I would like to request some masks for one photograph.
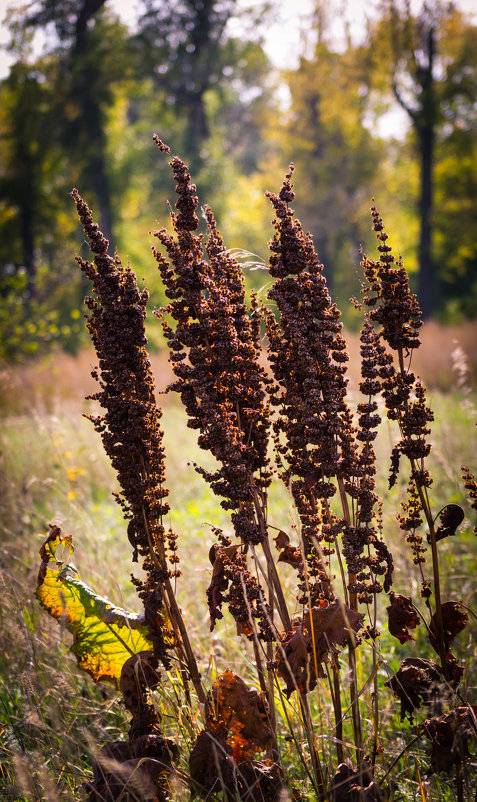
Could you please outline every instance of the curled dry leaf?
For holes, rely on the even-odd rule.
[[[223,618],[223,614],[221,611],[221,606],[224,600],[224,595],[228,588],[229,584],[229,580],[225,573],[225,562],[233,557],[241,546],[238,544],[226,546],[221,548],[216,545],[211,548],[209,553],[209,557],[213,567],[212,579],[207,590],[207,598],[210,615],[210,632],[214,629],[215,624],[217,620]]]
[[[405,658],[395,675],[386,681],[385,685],[391,688],[395,696],[401,703],[401,720],[405,719],[406,713],[412,719],[414,710],[418,708],[423,704],[428,704],[432,698],[442,696],[443,678],[441,669],[435,664],[421,658]]]
[[[442,604],[442,614],[445,648],[448,649],[456,636],[464,629],[468,621],[468,613],[460,602],[450,601]],[[429,629],[429,640],[433,648],[438,652],[439,648],[437,615],[435,612],[431,619]]]
[[[224,722],[229,732],[227,742],[232,746],[234,759],[238,762],[246,757],[254,755],[259,751],[266,749],[271,745],[272,733],[269,722],[268,709],[268,704],[263,694],[249,688],[241,678],[229,670],[227,670],[215,680],[212,692],[212,714],[215,721]]]
[[[386,609],[388,614],[388,624],[390,634],[397,638],[402,644],[409,640],[414,640],[413,636],[410,634],[409,629],[414,629],[420,622],[419,616],[416,611],[410,597],[406,597],[402,595],[392,592],[388,595],[391,603]]]
[[[445,506],[440,512],[438,516],[440,520],[440,523],[436,530],[436,542],[448,536],[455,536],[457,527],[463,522],[465,516],[463,508],[455,503],[452,503]]]
[[[283,562],[292,566],[297,569],[303,569],[303,560],[300,548],[298,547],[286,546],[280,553],[278,558],[278,562]]]
[[[270,748],[272,741],[272,731],[269,724],[267,703],[263,695],[248,687],[240,677],[227,670],[214,681],[208,711],[206,729],[199,734],[189,759],[190,774],[194,782],[207,791],[237,788],[240,799],[253,800],[257,799],[273,800],[272,791],[278,781],[279,769],[272,764],[258,762],[253,759],[257,753]],[[253,795],[259,792],[263,795]]]
[[[279,530],[277,536],[273,538],[275,543],[278,550],[282,550],[290,545],[290,539],[287,533],[283,530]]]
[[[189,768],[191,779],[199,788],[208,792],[218,792],[222,786],[233,788],[233,773],[232,764],[229,758],[232,749],[226,745],[227,729],[223,727],[221,732],[210,732],[206,730],[200,731],[189,757]]]
[[[317,677],[325,675],[322,665],[326,660],[329,653],[336,645],[345,645],[354,634],[362,627],[364,615],[354,611],[338,599],[331,602],[325,601],[318,607],[314,607],[307,611],[302,620],[292,632],[288,632],[277,648],[278,673],[286,682],[285,692],[288,697],[295,689],[304,694],[315,687]]]
[[[293,631],[288,633],[277,648],[276,655],[278,662],[278,673],[286,682],[285,694],[289,697],[294,690],[305,693],[315,687],[317,673],[311,668],[310,649],[310,640],[309,633],[303,631],[303,624],[299,623]],[[318,666],[318,676],[322,676],[321,666]]]
[[[129,658],[123,666],[120,679],[119,686],[126,708],[133,714],[139,711],[139,708],[144,705],[146,701],[145,697],[148,688],[154,688],[158,684],[160,677],[157,671],[158,666],[158,662],[157,658],[151,650],[147,652],[142,652]]]
[[[276,763],[269,761],[259,761],[254,760],[242,763],[237,766],[237,775],[239,794],[239,798],[245,802],[277,802],[280,798],[280,792],[283,786],[283,777],[281,769]]]
[[[360,768],[354,769],[348,762],[340,764],[331,782],[330,791],[332,802],[381,802],[385,797],[382,791],[373,779],[372,767],[365,759]]]
[[[299,547],[293,547],[290,543],[290,539],[286,532],[279,530],[278,534],[274,539],[276,546],[280,553],[278,558],[278,562],[284,562],[295,568],[300,569],[303,567],[303,558]]]
[[[94,782],[86,786],[89,793],[88,802],[101,802],[119,799],[125,800],[138,798],[155,802],[164,802],[170,798],[169,777],[175,770],[174,762],[179,758],[179,749],[172,741],[158,734],[147,734],[127,742],[119,741],[106,744],[92,759]]]
[[[422,723],[423,730],[431,742],[431,773],[443,771],[449,773],[455,765],[461,762],[469,755],[468,742],[470,736],[476,736],[476,724],[477,706],[462,706],[451,710],[441,716],[427,719]]]
[[[144,802],[166,802],[171,799],[169,781],[169,772],[160,761],[153,758],[143,757],[136,759],[130,759],[118,764],[114,761],[108,761],[109,767],[108,773],[103,775],[99,780],[87,785],[88,797],[88,802],[99,802],[121,800],[140,800]]]

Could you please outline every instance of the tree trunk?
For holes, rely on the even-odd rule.
[[[418,295],[422,313],[424,319],[430,318],[434,310],[434,269],[432,255],[432,223],[433,201],[433,163],[434,141],[434,127],[431,123],[423,126],[418,132],[421,167],[420,178],[420,198],[419,203],[420,225],[419,254],[419,276]]]
[[[78,83],[77,95],[82,109],[81,123],[87,130],[87,140],[91,149],[90,163],[87,172],[99,207],[100,227],[103,234],[110,244],[110,252],[116,244],[113,240],[113,216],[109,183],[106,168],[106,139],[102,109],[95,96],[95,85],[99,79],[97,74],[91,74],[91,56],[88,52],[88,24],[105,3],[105,0],[84,0],[79,10],[76,22],[75,39],[71,52],[72,61]]]
[[[203,143],[208,138],[209,133],[204,104],[203,91],[199,89],[195,92],[190,94],[188,100],[189,114],[186,137],[186,146],[189,156],[189,165],[192,175],[196,175],[202,166],[202,159],[201,152]]]
[[[35,295],[36,273],[36,268],[34,254],[34,239],[33,226],[34,214],[30,204],[27,202],[22,204],[21,213],[21,230],[22,252],[22,259],[24,267],[26,271],[27,279],[25,298],[27,306]]]

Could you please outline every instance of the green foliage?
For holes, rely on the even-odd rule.
[[[338,52],[324,39],[320,38],[311,57],[301,59],[298,70],[287,75],[292,100],[285,130],[282,148],[289,160],[293,160],[297,167],[297,193],[296,208],[305,228],[313,234],[319,256],[325,267],[332,294],[346,307],[349,295],[360,291],[356,275],[359,247],[369,241],[367,217],[370,197],[373,193],[380,194],[377,169],[382,153],[382,143],[371,135],[365,124],[368,102],[362,52],[350,45],[346,51]]]
[[[413,205],[420,224],[420,238],[416,236],[416,248],[419,254],[419,295],[427,315],[437,313],[444,319],[455,321],[461,314],[474,318],[477,310],[474,282],[475,266],[475,238],[469,232],[469,220],[475,215],[474,190],[477,153],[475,131],[476,73],[477,69],[476,46],[477,28],[474,21],[455,6],[438,2],[415,11],[401,0],[388,0],[383,4],[381,17],[372,25],[368,54],[370,83],[381,97],[387,92],[394,97],[407,114],[411,127],[408,139],[414,149],[413,157],[419,166],[420,186],[414,193]]]
[[[148,209],[160,210],[169,193],[165,165],[157,168],[149,143],[154,130],[166,141],[172,141],[193,167],[202,200],[212,206],[229,245],[264,257],[263,243],[269,235],[270,216],[262,194],[273,185],[272,175],[292,158],[297,162],[298,212],[314,238],[335,298],[341,303],[359,290],[357,268],[359,247],[370,244],[365,219],[369,198],[374,195],[389,221],[402,231],[402,249],[416,290],[418,286],[418,165],[413,134],[383,141],[376,126],[391,106],[393,79],[406,90],[401,98],[411,106],[418,76],[413,65],[414,41],[393,60],[404,9],[397,0],[382,4],[379,19],[370,25],[370,41],[358,43],[348,37],[341,49],[335,46],[321,14],[315,15],[310,36],[315,42],[293,70],[280,74],[272,69],[260,41],[270,12],[265,3],[242,11],[234,0],[202,4],[150,1],[140,3],[137,29],[129,30],[103,0],[86,5],[78,0],[34,0],[24,15],[13,9],[8,18],[16,62],[0,86],[0,277],[2,358],[11,361],[44,352],[56,342],[73,351],[82,344],[82,335],[70,313],[76,313],[85,289],[77,279],[69,254],[82,248],[82,239],[68,212],[70,189],[76,185],[97,211],[103,231],[111,240],[111,249],[125,252],[152,289],[151,306],[158,306],[165,300],[154,284],[147,235],[152,223]],[[475,216],[475,52],[476,26],[459,11],[433,8],[437,46],[435,88],[436,128],[433,217],[436,314],[451,321],[474,316],[477,306],[475,283],[476,249],[472,223]],[[39,58],[31,46],[36,32],[49,30],[44,54]],[[262,287],[260,271],[245,270],[248,287]],[[287,84],[291,103],[278,102],[277,88]],[[357,325],[353,311],[345,312],[347,325]],[[425,16],[410,19],[417,32]],[[163,343],[154,333],[154,348]]]

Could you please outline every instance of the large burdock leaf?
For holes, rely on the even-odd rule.
[[[101,680],[110,682],[118,686],[123,665],[132,655],[151,649],[151,643],[147,636],[147,628],[140,616],[114,606],[81,581],[75,569],[57,559],[56,553],[63,546],[72,554],[73,548],[70,536],[63,536],[59,527],[53,526],[40,551],[42,561],[39,572],[36,595],[43,607],[75,636],[70,650],[75,654],[79,667],[88,672],[96,682]]]

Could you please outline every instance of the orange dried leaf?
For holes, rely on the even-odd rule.
[[[227,670],[215,680],[212,692],[212,696],[214,703],[214,718],[225,723],[229,732],[227,743],[235,750],[237,762],[247,758],[259,751],[268,748],[271,742],[272,734],[268,720],[268,707],[265,697],[254,689],[250,689],[240,677],[229,670]]]

